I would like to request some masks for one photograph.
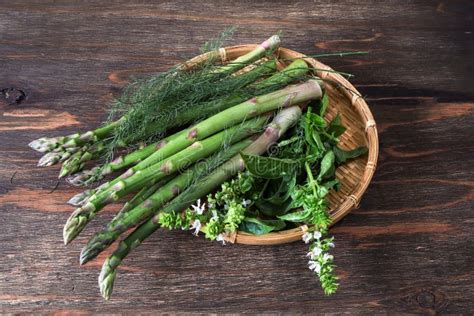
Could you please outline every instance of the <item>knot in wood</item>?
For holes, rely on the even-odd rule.
[[[9,105],[18,105],[22,103],[26,98],[26,94],[23,90],[9,87],[11,88],[5,88],[1,90],[0,91],[0,96],[3,97],[3,101],[7,103]]]

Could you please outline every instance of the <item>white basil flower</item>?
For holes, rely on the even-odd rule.
[[[327,253],[326,252],[323,256],[323,261],[326,262],[330,260],[333,260],[333,256]]]
[[[336,245],[332,242],[328,243],[328,245],[329,247],[334,248],[335,246]]]
[[[310,242],[313,238],[312,234],[308,232],[306,232],[306,233],[302,235],[302,239],[306,244]]]
[[[217,234],[216,241],[220,242],[218,241],[222,242],[223,245],[227,244],[226,243],[226,239],[225,241],[224,234],[222,233],[218,235]]]
[[[317,274],[320,274],[321,270],[321,265],[318,263],[317,263],[314,270]]]
[[[217,220],[219,219],[218,214],[216,210],[212,210],[212,215],[211,219],[218,221]]]
[[[314,237],[314,239],[319,240],[322,236],[322,234],[318,231],[314,231],[313,235]]]
[[[322,249],[318,247],[314,247],[312,251],[311,250],[312,258],[317,257],[322,253]]]
[[[251,200],[247,199],[248,200],[244,199],[243,200],[242,205],[246,208],[251,204]]]
[[[192,226],[190,228],[191,230],[194,229],[194,233],[192,233],[196,236],[198,236],[198,234],[201,228],[201,224],[200,220],[195,220],[192,224]]]
[[[192,205],[192,207],[195,213],[199,215],[202,215],[205,209],[205,204],[204,202],[201,206],[201,199],[198,199],[197,201],[197,205]]]
[[[318,273],[319,274],[321,269],[321,265],[316,261],[310,260],[308,264],[309,265],[309,269]]]

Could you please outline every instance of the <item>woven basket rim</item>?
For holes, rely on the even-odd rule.
[[[335,89],[346,98],[349,99],[352,106],[365,124],[365,135],[367,142],[368,152],[367,161],[364,172],[360,181],[353,189],[351,194],[345,197],[344,201],[335,208],[331,210],[332,226],[349,213],[353,208],[357,207],[371,180],[375,171],[378,157],[379,147],[377,130],[375,121],[369,107],[357,89],[346,79],[338,73],[332,72],[332,68],[320,62],[314,58],[309,57],[303,54],[287,48],[279,47],[275,53],[278,58],[288,56],[292,59],[303,58],[315,71],[316,75],[322,79],[326,89]],[[302,226],[277,232],[273,232],[258,236],[244,232],[239,231],[226,238],[229,242],[234,243],[252,245],[270,245],[286,243],[301,240],[301,237],[308,228],[307,224]],[[219,51],[220,60],[224,63],[234,59],[244,54],[249,52],[259,45],[253,44],[243,44],[221,48]],[[195,57],[188,62],[190,66],[208,58],[210,53],[206,53]]]

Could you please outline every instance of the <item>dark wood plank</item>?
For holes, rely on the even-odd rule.
[[[52,312],[59,313],[184,311],[188,312],[385,313],[436,313],[467,314],[474,310],[474,272],[471,258],[474,251],[474,167],[474,100],[472,72],[474,63],[473,4],[469,1],[394,1],[380,3],[368,1],[349,2],[234,1],[134,3],[66,2],[0,1],[0,224],[0,312]],[[104,255],[84,267],[78,267],[77,255],[88,234],[67,248],[62,246],[61,235],[62,226],[72,208],[63,202],[77,190],[61,183],[55,191],[57,168],[39,169],[34,166],[38,155],[27,148],[29,140],[45,135],[56,135],[96,126],[105,116],[106,103],[119,92],[129,78],[163,71],[177,62],[198,53],[198,46],[231,23],[241,27],[230,44],[257,42],[282,29],[285,46],[309,54],[353,50],[368,50],[370,55],[323,59],[334,68],[355,74],[354,83],[366,96],[379,126],[381,149],[377,173],[359,208],[332,228],[337,244],[335,252],[342,287],[335,296],[325,297],[306,267],[305,246],[299,243],[271,247],[221,246],[181,232],[159,231],[126,261],[117,280],[113,299],[105,303],[98,294],[97,275]],[[106,212],[86,230],[90,234],[111,218],[111,212]]]

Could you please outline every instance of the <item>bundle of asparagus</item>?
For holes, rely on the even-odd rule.
[[[238,229],[258,235],[304,223],[310,227],[303,240],[310,243],[310,267],[318,275],[325,293],[332,294],[337,287],[332,256],[328,252],[333,245],[332,238],[326,237],[330,221],[325,198],[329,190],[338,187],[334,169],[346,160],[365,153],[365,147],[346,152],[337,147],[338,136],[345,132],[339,117],[328,123],[323,119],[329,100],[323,89],[322,80],[314,76],[304,60],[294,60],[285,69],[277,69],[280,64],[273,53],[280,43],[279,37],[274,35],[247,54],[225,64],[217,62],[219,41],[208,47],[207,58],[191,64],[187,63],[176,66],[166,73],[132,83],[114,104],[110,121],[95,130],[59,137],[41,138],[30,143],[30,147],[45,154],[39,161],[38,166],[48,166],[63,162],[59,177],[68,176],[68,182],[77,186],[90,185],[110,174],[121,172],[119,176],[71,197],[68,203],[78,207],[67,220],[63,233],[65,244],[69,244],[105,206],[125,198],[129,198],[111,222],[93,236],[82,250],[80,257],[81,265],[93,259],[129,229],[136,227],[105,261],[99,279],[100,291],[107,300],[111,294],[117,268],[128,253],[159,228],[193,229],[196,236],[201,230],[208,239],[226,242]],[[98,160],[101,164],[84,169],[93,160]],[[123,153],[113,160],[108,157]]]

